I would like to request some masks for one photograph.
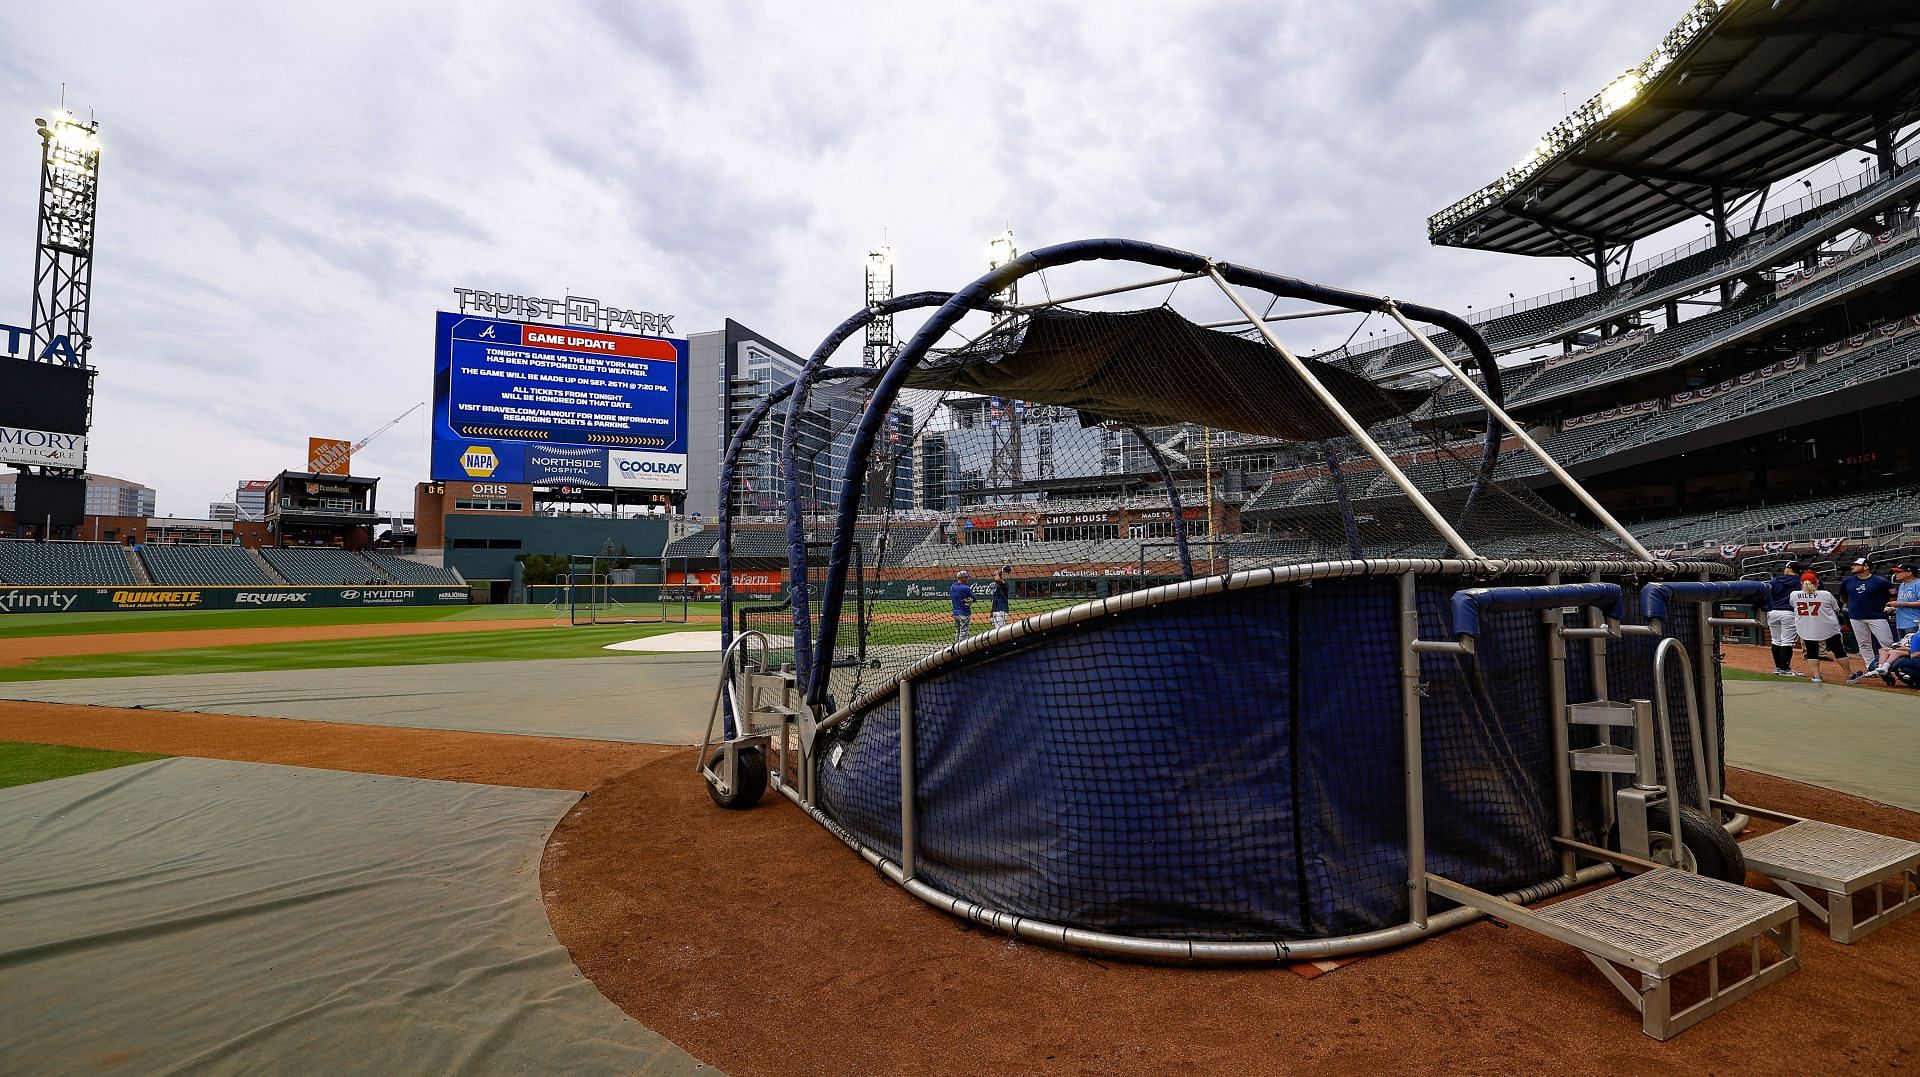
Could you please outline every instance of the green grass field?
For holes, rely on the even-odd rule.
[[[0,638],[188,630],[357,624],[389,624],[446,621],[545,619],[567,623],[567,609],[544,605],[480,605],[437,607],[340,608],[113,612],[64,614],[18,614],[0,617]],[[692,603],[689,614],[718,616],[719,603]]]
[[[339,640],[329,640],[46,658],[21,665],[0,667],[0,682],[78,678],[477,662],[534,659],[608,657],[623,653],[604,650],[607,644],[687,629],[712,631],[712,625],[615,625],[560,629],[538,628]]]
[[[481,662],[534,659],[614,657],[623,653],[604,650],[607,644],[685,629],[713,631],[714,623],[690,625],[620,625],[508,628],[487,631],[256,644],[46,658],[0,668],[0,682],[106,677]],[[566,614],[546,605],[488,605],[465,607],[417,607],[13,615],[0,620],[0,654],[8,638],[193,630],[468,621],[535,620],[566,626]],[[901,645],[932,647],[952,641],[952,624],[943,600],[875,602],[868,640],[870,647]],[[784,613],[757,617],[753,626],[783,637],[790,622]],[[1073,605],[1069,599],[1019,603],[1022,615]],[[973,632],[985,632],[991,624],[986,609],[976,606]],[[718,617],[718,602],[693,604],[688,613]]]
[[[59,746],[6,742],[0,742],[0,789],[165,758],[159,755]]]

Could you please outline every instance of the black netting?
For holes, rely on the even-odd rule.
[[[920,872],[942,890],[1013,914],[1137,935],[1218,939],[1319,937],[1364,931],[1404,921],[1408,913],[1396,582],[1385,576],[1277,586],[1178,601],[1018,642],[915,683]],[[1552,724],[1561,714],[1547,690],[1548,638],[1538,611],[1489,614],[1473,657],[1423,655],[1421,715],[1430,870],[1497,893],[1556,875]],[[880,704],[828,751],[821,778],[822,806],[838,823],[886,856],[899,856],[899,733],[897,700]],[[1650,688],[1650,640],[1614,645],[1608,662],[1614,699],[1628,700]],[[1448,600],[1468,580],[1424,579],[1417,592],[1422,636],[1449,636]],[[1593,843],[1603,838],[1602,778],[1575,774],[1575,837]],[[1568,645],[1569,702],[1590,699],[1588,643]],[[1588,728],[1575,726],[1575,746],[1593,742]],[[1681,727],[1681,772],[1692,772]],[[1691,623],[1673,628],[1689,644]]]
[[[832,694],[845,704],[934,651],[1004,621],[1185,576],[1327,560],[1457,556],[1461,549],[1381,467],[1264,340],[1203,328],[1167,308],[1107,314],[1050,308],[1003,320],[973,342],[934,355],[913,374],[869,461],[843,473],[865,483],[864,508],[851,543],[865,553],[864,672],[835,674]],[[1461,542],[1487,557],[1608,559],[1624,555],[1616,541],[1579,526],[1505,473],[1538,474],[1507,463],[1518,443],[1504,442],[1490,464],[1481,434],[1450,441],[1408,418],[1426,400],[1426,390],[1379,386],[1340,368],[1308,361],[1314,375],[1367,430]],[[842,436],[841,413],[827,407],[817,417],[828,443]],[[995,618],[996,571],[1005,571],[1004,618]]]
[[[852,717],[833,730],[820,758],[819,805],[837,825],[886,857],[900,856],[899,673],[952,646],[1021,619],[1181,579],[1332,561],[1477,557],[1603,563],[1626,557],[1621,541],[1579,523],[1524,484],[1542,481],[1515,438],[1442,432],[1424,422],[1427,386],[1382,384],[1309,360],[1306,368],[1365,429],[1357,438],[1264,338],[1205,328],[1167,308],[1105,314],[1049,307],[1003,318],[976,338],[929,356],[879,423],[869,459],[842,460],[858,410],[806,397],[810,449],[792,464],[805,486],[792,502],[806,529],[804,617],[777,606],[744,615],[810,641],[833,629],[823,697]],[[1009,631],[969,645],[914,682],[919,872],[933,887],[1006,913],[1135,935],[1203,939],[1327,937],[1402,923],[1409,915],[1397,581],[1388,574],[1249,587],[1121,611],[1022,638]],[[1564,703],[1592,699],[1590,643],[1567,645],[1568,699],[1549,699],[1547,633],[1539,612],[1488,614],[1474,657],[1422,657],[1426,837],[1432,871],[1495,892],[1537,883],[1558,873],[1552,729]],[[1450,638],[1449,599],[1461,586],[1545,582],[1492,569],[1490,581],[1431,570],[1419,580],[1417,614],[1423,638]],[[1619,701],[1652,691],[1650,640],[1614,640],[1607,694]],[[1604,783],[1584,773],[1573,778],[1576,838],[1604,841]],[[734,550],[787,555],[785,525],[767,519],[734,528]],[[819,623],[832,539],[847,552],[838,623]],[[856,482],[860,516],[837,537],[826,507],[846,503]],[[1690,643],[1698,626],[1680,609],[1668,629]],[[1692,792],[1691,755],[1681,751],[1682,793]],[[1595,743],[1590,727],[1572,728],[1574,747]]]

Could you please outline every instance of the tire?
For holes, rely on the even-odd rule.
[[[1683,806],[1679,809],[1684,855],[1673,865],[1708,878],[1743,886],[1747,875],[1744,855],[1732,835],[1696,809]],[[1665,854],[1671,844],[1670,821],[1667,804],[1659,804],[1648,808],[1648,819],[1651,859],[1664,863],[1672,862],[1673,858]],[[1617,824],[1610,843],[1618,849]]]
[[[730,810],[746,810],[755,806],[765,793],[768,783],[768,773],[764,757],[759,748],[749,746],[738,751],[736,787],[729,793],[723,793],[710,778],[707,782],[709,796],[718,807]],[[725,750],[721,748],[708,761],[708,768],[716,773],[720,772]]]

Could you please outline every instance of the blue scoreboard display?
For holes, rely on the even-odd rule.
[[[686,489],[687,341],[621,334],[442,312],[437,316],[432,475],[435,480],[484,480],[655,490]]]

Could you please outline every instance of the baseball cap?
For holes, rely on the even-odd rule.
[[[956,576],[961,577],[970,577],[970,573],[967,569],[962,569],[957,571]]]
[[[1803,581],[1811,580],[1818,583],[1819,577],[1817,573],[1810,571],[1801,572],[1800,579]]]
[[[1868,559],[1864,557],[1856,558],[1852,563],[1852,566],[1857,567],[1871,567]]]
[[[1910,564],[1904,563],[1891,566],[1893,570],[1903,572],[1912,575],[1920,575],[1920,571]]]

